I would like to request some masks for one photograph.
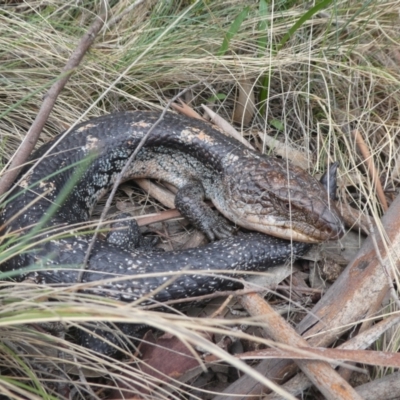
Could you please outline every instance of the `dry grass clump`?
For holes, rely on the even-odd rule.
[[[231,121],[241,86],[246,86],[249,96],[254,96],[254,115],[238,128],[261,152],[274,153],[265,143],[265,134],[279,140],[287,148],[295,148],[303,154],[310,173],[322,173],[332,161],[340,161],[339,200],[378,220],[384,207],[376,194],[379,180],[389,205],[399,191],[400,167],[399,127],[400,122],[399,19],[397,2],[336,1],[312,15],[307,15],[308,8],[301,2],[280,1],[272,6],[252,1],[141,1],[136,7],[130,0],[106,2],[106,21],[95,42],[57,100],[40,140],[40,144],[81,119],[125,109],[162,109],[171,97],[186,87],[200,82],[199,86],[186,94],[184,100],[202,115],[201,104],[207,104],[218,114]],[[114,385],[126,393],[136,393],[153,398],[145,389],[155,390],[160,377],[148,371],[145,379],[134,366],[118,361],[101,359],[85,350],[70,346],[64,338],[46,334],[37,323],[61,321],[69,327],[101,318],[113,322],[143,322],[173,332],[190,348],[197,343],[259,380],[264,379],[243,362],[235,361],[192,329],[201,325],[205,332],[227,332],[250,342],[251,335],[230,330],[238,321],[204,319],[200,321],[136,309],[103,299],[88,298],[67,288],[48,291],[32,287],[25,283],[0,291],[1,334],[0,357],[0,395],[11,398],[119,398]],[[5,1],[0,10],[0,133],[3,167],[8,162],[19,146],[35,117],[48,88],[59,77],[66,62],[95,16],[103,11],[102,1],[66,2],[62,0],[21,2]],[[211,398],[229,385],[211,381],[216,373],[208,380],[202,376],[204,388],[192,389],[186,382],[180,391],[167,385],[157,393],[156,398],[204,398]],[[272,301],[284,308],[283,313],[299,319],[299,313],[291,314],[294,305],[305,313],[306,302],[316,301],[315,296],[299,297],[294,304],[277,296]],[[362,137],[370,153],[377,175],[374,179],[367,173],[368,167],[356,144],[355,134]],[[393,329],[379,343],[381,350],[398,351],[399,330]],[[149,205],[147,198],[126,188],[122,202],[129,201],[143,212],[143,205]],[[69,366],[83,363],[93,374],[76,367],[71,376]],[[385,303],[392,315],[397,311],[396,305]],[[253,319],[239,319],[249,325],[257,325]],[[381,371],[371,369],[371,376],[380,375]],[[304,22],[295,29],[290,30],[299,21]],[[33,354],[33,348],[45,354]],[[154,204],[146,211],[158,209]],[[279,294],[293,296],[283,290]]]

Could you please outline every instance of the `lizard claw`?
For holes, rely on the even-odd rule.
[[[235,227],[230,224],[226,219],[220,216],[214,215],[215,222],[216,222],[213,226],[203,230],[207,237],[210,241],[213,241],[217,239],[224,239],[230,237],[234,233],[235,229]]]

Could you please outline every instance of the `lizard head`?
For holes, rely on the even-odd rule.
[[[327,188],[315,178],[299,167],[288,164],[286,161],[274,158],[260,157],[252,162],[246,163],[241,169],[233,168],[234,173],[228,173],[229,177],[226,181],[227,195],[224,201],[228,203],[223,207],[215,204],[221,213],[241,227],[261,232],[285,239],[311,243],[321,242],[329,240],[339,239],[344,233],[344,227],[338,211],[334,203],[328,195]]]

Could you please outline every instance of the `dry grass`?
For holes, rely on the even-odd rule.
[[[389,203],[398,193],[400,174],[400,148],[399,144],[400,108],[399,2],[393,1],[337,1],[307,21],[278,52],[277,45],[285,33],[307,10],[301,2],[279,2],[262,17],[255,1],[146,1],[122,17],[119,23],[105,27],[58,99],[41,137],[41,143],[79,120],[118,110],[147,108],[160,109],[181,89],[198,82],[204,82],[185,99],[201,114],[201,104],[211,104],[216,112],[230,121],[235,104],[235,95],[239,80],[249,80],[254,87],[257,108],[261,82],[268,75],[266,113],[256,115],[251,125],[243,127],[243,132],[259,149],[268,152],[258,137],[261,131],[305,152],[311,174],[320,173],[335,159],[341,164],[339,184],[340,201],[359,209],[377,219],[381,216],[382,210],[375,194],[375,186],[366,172],[364,161],[357,151],[352,131],[357,130],[367,143]],[[0,377],[0,394],[14,398],[62,398],[66,385],[49,381],[68,381],[70,377],[59,358],[67,358],[66,364],[90,360],[90,368],[103,372],[108,367],[115,369],[108,379],[98,379],[93,389],[100,398],[106,394],[105,388],[113,383],[130,388],[131,379],[149,385],[134,367],[112,360],[103,360],[80,349],[69,350],[64,339],[51,337],[24,324],[61,320],[68,326],[102,316],[104,320],[143,322],[172,331],[188,345],[200,344],[216,354],[221,351],[192,330],[201,324],[205,331],[226,330],[237,321],[203,319],[199,321],[126,307],[107,300],[91,299],[64,288],[50,294],[60,302],[48,301],[50,292],[22,285],[1,291],[0,321],[3,341],[0,347],[0,369],[14,372],[15,380]],[[37,113],[43,96],[52,81],[58,77],[70,54],[100,8],[100,2],[39,1],[5,3],[0,10],[0,139],[4,165],[15,152]],[[27,355],[19,355],[21,342],[37,345],[39,340],[47,340],[45,348],[55,360],[51,371],[43,380],[43,366]],[[222,56],[217,56],[224,35],[234,19],[248,4],[250,8],[248,16],[230,42],[228,51]],[[381,350],[398,351],[399,331],[394,329],[378,343]],[[88,391],[94,381],[85,382],[82,377],[74,377],[75,398],[91,397]],[[108,3],[108,20],[128,9],[132,2],[121,0]],[[213,398],[207,390],[220,390],[212,385],[196,392],[193,398]],[[136,194],[129,200],[136,207],[148,204],[147,199]],[[171,398],[188,398],[189,386],[182,386],[181,397],[174,391]],[[236,366],[249,374],[254,372],[242,362]],[[168,398],[166,388],[156,398]],[[234,336],[250,337],[235,331]],[[385,373],[376,369],[371,375]],[[391,313],[397,309],[391,304]]]

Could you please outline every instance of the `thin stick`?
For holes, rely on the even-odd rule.
[[[80,63],[87,51],[94,41],[97,35],[104,23],[104,14],[102,11],[101,15],[96,17],[94,21],[80,41],[77,47],[71,55],[62,71],[61,78],[53,84],[45,96],[40,109],[32,125],[20,146],[12,158],[8,169],[0,180],[0,195],[3,195],[10,187],[16,178],[22,166],[28,158],[36,144],[42,130],[54,106],[58,96],[68,81],[73,72]]]
[[[390,292],[390,296],[400,310],[400,301],[398,297],[397,292],[393,284],[393,279],[397,277],[395,271],[391,271],[388,269],[389,265],[383,261],[382,255],[377,242],[376,236],[372,222],[370,222],[370,236],[372,240],[373,245],[375,249],[377,259],[386,277]],[[392,269],[395,270],[396,266]]]
[[[388,206],[384,192],[380,182],[378,172],[374,165],[373,158],[361,134],[358,130],[354,130],[351,132],[355,139],[356,144],[360,151],[364,159],[365,163],[367,167],[367,171],[372,180],[372,182],[376,189],[377,195],[380,201],[382,208],[386,213]]]

